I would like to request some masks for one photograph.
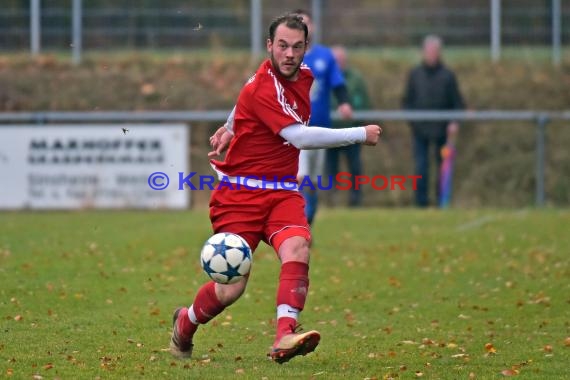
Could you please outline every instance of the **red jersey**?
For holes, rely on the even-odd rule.
[[[299,75],[296,81],[287,80],[275,70],[269,59],[261,64],[254,76],[250,78],[242,89],[237,101],[233,126],[234,136],[231,142],[224,161],[211,160],[217,170],[229,176],[252,176],[270,181],[280,180],[284,177],[288,177],[287,182],[294,181],[298,172],[299,149],[288,143],[278,134],[283,128],[298,123],[307,125],[310,118],[310,102],[309,93],[314,78],[308,66],[302,65],[299,71]]]

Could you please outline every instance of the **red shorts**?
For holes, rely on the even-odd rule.
[[[213,190],[210,201],[210,217],[214,232],[231,232],[239,235],[247,241],[253,251],[257,248],[259,241],[263,241],[273,246],[277,253],[283,241],[292,236],[301,236],[308,240],[311,239],[310,231],[304,211],[305,203],[303,196],[297,191],[264,189],[254,190],[233,190],[227,187],[223,187],[218,190]]]

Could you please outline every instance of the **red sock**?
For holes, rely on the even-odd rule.
[[[309,267],[307,263],[299,262],[287,262],[283,264],[282,263],[277,294],[277,306],[286,305],[302,311],[304,307],[308,290],[309,283],[309,279],[308,275]],[[276,339],[278,340],[284,335],[291,333],[293,328],[297,325],[297,319],[286,316],[277,319],[277,330]]]
[[[219,314],[225,309],[225,306],[221,304],[216,295],[215,290],[215,282],[211,281],[202,286],[199,290],[192,305],[197,321],[201,324],[205,324]]]
[[[188,312],[184,312],[184,313],[181,318],[180,317],[177,321],[179,330],[181,331],[184,336],[188,336],[192,337],[196,331],[199,325],[192,323],[188,316]]]

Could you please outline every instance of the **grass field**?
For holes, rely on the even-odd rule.
[[[198,249],[211,232],[206,212],[42,212],[0,213],[0,377],[49,379],[94,378],[290,379],[362,379],[367,378],[494,379],[513,374],[522,379],[568,379],[570,358],[570,211],[548,210],[495,211],[483,210],[428,211],[376,209],[352,211],[323,209],[314,232],[316,244],[312,258],[310,296],[301,320],[306,329],[318,328],[324,338],[315,353],[279,366],[264,357],[273,339],[274,297],[279,266],[271,249],[262,245],[255,254],[251,282],[243,298],[197,334],[193,360],[176,361],[165,351],[169,342],[172,312],[177,305],[190,304],[197,286],[206,279],[198,264]]]

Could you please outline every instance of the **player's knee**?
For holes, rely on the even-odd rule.
[[[237,283],[231,284],[216,284],[216,295],[218,299],[224,306],[228,306],[232,304],[239,299],[244,292],[247,284],[247,278],[242,278]]]
[[[280,258],[282,263],[293,261],[300,262],[309,263],[309,242],[303,237],[298,236],[294,236],[284,241],[280,248],[279,253]]]

